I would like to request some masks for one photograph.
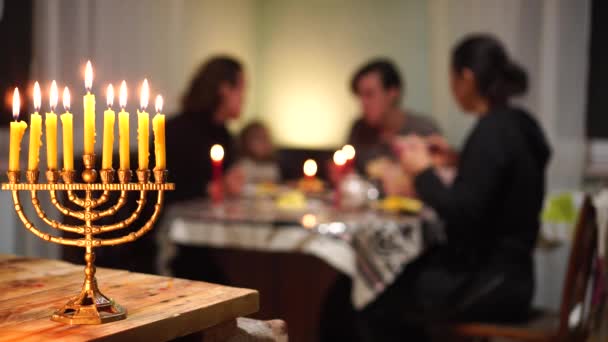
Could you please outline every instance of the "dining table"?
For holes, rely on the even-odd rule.
[[[356,208],[344,208],[323,197],[308,196],[304,205],[291,206],[283,204],[276,197],[248,196],[216,202],[204,199],[182,203],[169,207],[159,229],[158,239],[160,246],[159,266],[163,274],[172,274],[171,262],[180,246],[200,247],[211,253],[219,268],[229,275],[228,281],[231,285],[256,287],[261,293],[262,310],[257,318],[266,319],[281,317],[288,322],[291,341],[312,341],[317,339],[322,308],[333,283],[340,277],[348,277],[352,285],[350,300],[355,309],[364,308],[388,287],[405,267],[419,256],[430,245],[441,242],[443,226],[433,211],[425,207],[416,212],[388,211],[369,205]],[[202,263],[197,265],[202,270],[208,266]]]

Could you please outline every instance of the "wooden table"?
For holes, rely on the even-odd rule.
[[[128,309],[128,316],[126,320],[100,325],[72,326],[50,321],[53,310],[60,307],[71,297],[79,292],[83,279],[83,267],[65,262],[53,260],[25,258],[8,255],[0,255],[0,341],[37,341],[55,339],[63,341],[101,340],[108,341],[164,341],[200,332],[204,341],[220,341],[230,336],[236,329],[236,318],[258,312],[259,300],[258,291],[229,287],[202,282],[101,268],[97,272],[97,278],[102,291]]]

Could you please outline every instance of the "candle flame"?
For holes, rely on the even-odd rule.
[[[34,85],[33,100],[34,104],[34,108],[36,112],[40,110],[41,106],[41,91],[39,83],[36,81]]]
[[[310,177],[314,177],[318,171],[318,167],[316,161],[312,159],[308,159],[304,162],[303,167],[303,171],[306,176]]]
[[[356,154],[356,150],[355,149],[352,145],[348,144],[342,147],[342,151],[343,151],[346,157],[349,161],[354,159]]]
[[[53,80],[51,84],[50,91],[49,101],[50,103],[51,112],[54,112],[58,102],[58,89],[57,84],[55,80]]]
[[[14,120],[17,120],[19,116],[20,106],[20,100],[18,88],[15,88],[13,96],[12,108],[13,110],[13,116]]]
[[[210,156],[213,161],[218,162],[223,160],[224,156],[224,150],[222,146],[218,144],[215,144],[211,147],[210,152]]]
[[[341,166],[345,165],[345,164],[347,160],[345,153],[341,150],[339,150],[335,152],[333,156],[333,160],[336,165]]]
[[[161,95],[157,95],[156,99],[155,100],[155,108],[157,113],[161,113],[162,112],[163,104],[164,104],[163,99]]]
[[[64,89],[63,94],[63,105],[66,112],[69,112],[70,106],[70,95],[67,85]]]
[[[87,91],[90,91],[92,89],[93,75],[93,71],[92,66],[90,60],[88,60],[85,69],[85,87]]]
[[[123,109],[126,107],[127,97],[127,88],[126,81],[123,80],[120,87],[119,94],[119,102],[121,109],[125,110]]]
[[[111,84],[109,84],[107,88],[107,104],[109,108],[112,107],[114,100],[114,92],[113,85]]]
[[[141,90],[140,97],[140,107],[143,112],[146,108],[147,108],[149,100],[149,87],[147,79],[144,79]]]
[[[304,228],[310,229],[314,228],[317,224],[317,219],[315,215],[310,213],[302,216],[301,223]]]

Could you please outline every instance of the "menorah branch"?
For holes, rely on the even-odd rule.
[[[83,234],[86,230],[82,227],[80,227],[63,224],[59,222],[49,218],[41,207],[39,199],[35,190],[32,190],[31,193],[32,203],[37,214],[45,223],[53,228],[74,233]]]
[[[118,211],[119,209],[123,207],[126,202],[127,198],[127,192],[125,191],[121,191],[121,192],[116,204],[115,204],[111,207],[105,210],[99,212],[98,215],[100,218],[115,215]]]
[[[137,202],[138,205],[134,212],[126,219],[120,222],[108,225],[101,227],[101,232],[107,232],[128,227],[131,224],[139,217],[145,206],[146,200],[146,191],[140,191],[140,196]],[[98,217],[104,217],[114,215],[121,206],[126,202],[126,192],[124,192],[124,198],[121,192],[121,197],[115,207],[110,208],[104,211],[98,213]],[[122,199],[122,203],[120,202]]]
[[[111,239],[101,240],[100,243],[101,246],[110,246],[134,241],[138,239],[149,231],[150,231],[160,215],[161,209],[164,202],[164,192],[159,190],[157,198],[157,202],[154,207],[154,211],[152,215],[148,221],[138,230],[127,235],[122,237]]]
[[[99,198],[95,199],[91,199],[89,200],[78,197],[73,191],[69,190],[67,193],[68,200],[80,207],[86,207],[95,208],[107,202],[109,198],[109,190],[104,190],[102,194]]]
[[[83,211],[75,211],[68,208],[62,205],[58,199],[57,195],[55,191],[56,190],[50,190],[49,193],[51,202],[61,214],[75,218],[80,220],[84,220],[85,212]],[[31,190],[34,191],[36,190]]]
[[[38,237],[44,240],[59,244],[66,245],[79,246],[84,245],[83,240],[79,240],[67,239],[59,237],[56,237],[46,233],[43,233],[32,224],[25,215],[23,208],[20,202],[18,191],[12,191],[12,195],[14,203],[15,210],[18,216],[26,228],[32,233]]]

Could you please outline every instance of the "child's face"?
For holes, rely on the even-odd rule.
[[[267,159],[271,157],[273,153],[273,144],[269,132],[265,129],[257,129],[253,132],[252,132],[249,140],[250,150],[253,158],[258,159]]]

